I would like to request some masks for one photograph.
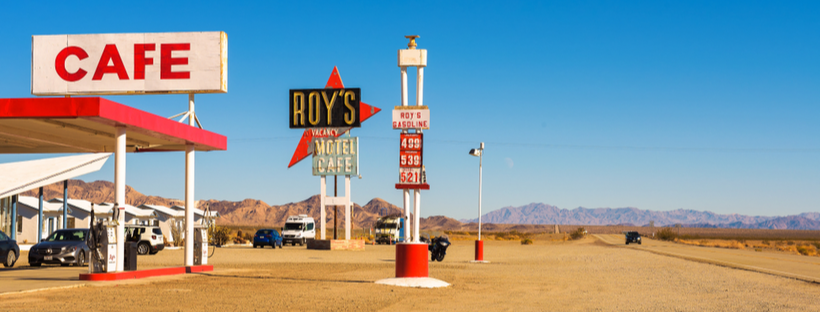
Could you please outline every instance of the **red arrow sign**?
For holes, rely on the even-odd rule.
[[[311,154],[310,153],[309,149],[313,138],[330,137],[338,137],[353,128],[346,128],[307,129],[304,132],[288,166],[288,169]],[[359,118],[361,123],[382,110],[374,106],[371,106],[363,102],[360,102],[360,114]],[[342,81],[337,68],[335,65],[333,70],[325,87],[326,88],[344,88]]]

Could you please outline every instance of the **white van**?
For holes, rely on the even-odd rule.
[[[308,239],[315,239],[316,232],[314,219],[303,214],[304,215],[293,216],[289,216],[282,231],[283,239],[283,244],[291,243],[294,247],[297,243],[300,245],[304,245]]]

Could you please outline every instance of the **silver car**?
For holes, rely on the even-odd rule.
[[[55,231],[44,240],[39,243],[32,246],[29,252],[28,259],[30,266],[39,266],[43,264],[59,264],[63,266],[68,266],[72,264],[79,266],[86,264],[86,260],[90,250],[86,243],[89,231],[88,229],[65,229]]]

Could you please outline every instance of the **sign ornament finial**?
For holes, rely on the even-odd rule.
[[[415,41],[416,38],[420,38],[420,36],[416,35],[409,35],[404,37],[407,38],[410,40],[408,44],[408,49],[412,49],[410,50],[416,49],[417,45]]]

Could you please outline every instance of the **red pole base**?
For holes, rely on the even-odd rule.
[[[483,241],[481,240],[476,240],[475,243],[475,260],[478,261],[483,261]]]
[[[396,245],[396,277],[399,278],[422,277],[428,277],[428,251],[427,244],[421,243],[400,243]]]

